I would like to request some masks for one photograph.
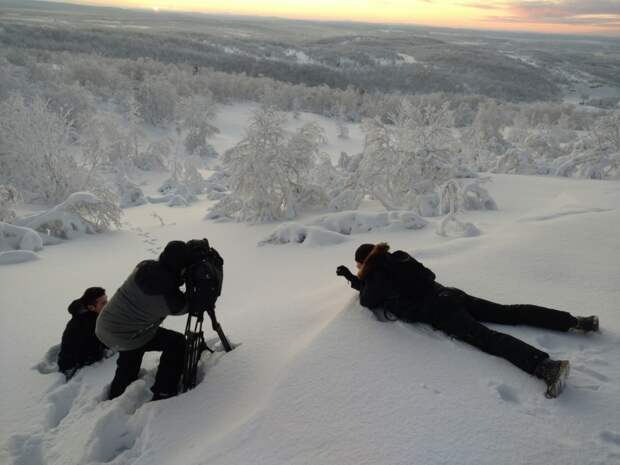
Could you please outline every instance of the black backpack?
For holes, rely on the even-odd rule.
[[[407,253],[403,251],[399,250],[392,253],[389,262],[389,270],[391,277],[391,281],[394,285],[396,292],[402,297],[410,298],[414,300],[423,298],[433,286],[435,278],[435,274]]]

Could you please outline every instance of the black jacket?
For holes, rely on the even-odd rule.
[[[97,318],[97,314],[84,308],[78,299],[69,306],[69,312],[73,315],[63,332],[60,351],[58,357],[58,361],[59,371],[65,373],[69,379],[78,368],[97,362],[103,358],[105,346],[99,341],[95,334],[95,327]]]
[[[357,277],[351,281],[351,286],[360,292],[360,304],[374,311],[380,307],[398,318],[407,321],[417,321],[424,306],[424,301],[438,289],[443,287],[435,282],[435,274],[404,251],[389,252],[389,246],[385,244],[377,244],[364,262]]]

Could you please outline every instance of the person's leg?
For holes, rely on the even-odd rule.
[[[475,319],[462,305],[458,300],[440,296],[437,301],[435,317],[431,323],[435,329],[438,329],[460,340],[468,343],[487,353],[506,359],[529,374],[535,374],[535,370],[542,361],[549,358],[548,354],[510,335],[491,330]]]
[[[467,310],[476,320],[486,322],[502,324],[517,325],[521,324],[544,328],[559,331],[566,331],[577,326],[578,319],[567,312],[528,304],[506,305],[500,304],[464,294],[463,300],[463,304]]]
[[[120,352],[117,361],[117,367],[114,378],[110,386],[109,399],[113,399],[121,395],[129,385],[138,378],[139,371],[144,353],[144,351],[141,347],[140,349]]]
[[[145,347],[145,351],[162,351],[154,385],[150,389],[156,394],[167,397],[178,394],[178,386],[183,369],[183,365],[185,352],[185,338],[183,334],[163,328],[159,328],[154,338]]]

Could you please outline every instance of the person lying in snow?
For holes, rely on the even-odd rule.
[[[96,335],[107,346],[119,352],[116,372],[110,387],[109,399],[119,397],[131,383],[137,379],[144,353],[148,351],[162,351],[154,385],[151,389],[153,393],[153,400],[168,398],[177,394],[179,381],[182,373],[185,350],[185,338],[183,334],[159,327],[168,315],[185,315],[188,311],[188,302],[185,294],[180,289],[183,283],[183,272],[190,262],[190,249],[184,241],[170,241],[157,260],[145,260],[139,263],[109,301],[97,319],[96,328]]]
[[[58,367],[68,380],[72,378],[79,368],[100,361],[104,356],[106,348],[95,335],[95,328],[98,315],[107,302],[105,289],[98,287],[91,287],[85,290],[84,294],[69,305],[68,310],[72,316],[63,333],[58,358]]]
[[[597,316],[576,317],[567,312],[531,305],[503,305],[471,296],[459,289],[444,286],[436,282],[434,273],[404,251],[389,252],[389,245],[385,243],[361,245],[354,254],[359,272],[356,276],[344,265],[337,267],[337,275],[345,277],[360,294],[360,304],[372,310],[380,321],[397,320],[428,323],[435,329],[475,346],[487,353],[502,357],[528,373],[545,381],[547,388],[546,396],[550,398],[557,397],[562,390],[569,371],[569,362],[552,360],[548,354],[512,336],[489,329],[480,322],[516,325],[523,324],[561,331],[577,330],[583,332],[598,331],[599,323]]]

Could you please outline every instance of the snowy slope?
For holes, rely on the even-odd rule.
[[[0,268],[0,462],[19,465],[104,463],[161,465],[312,464],[510,464],[543,463],[554,465],[612,464],[620,461],[620,306],[620,183],[525,176],[494,175],[488,189],[499,205],[499,211],[468,212],[460,218],[477,224],[483,235],[455,240],[435,234],[436,218],[425,229],[359,234],[338,245],[314,246],[296,244],[256,246],[278,226],[210,222],[204,219],[209,202],[204,199],[184,209],[153,204],[127,209],[122,231],[84,237],[40,251],[41,260]],[[166,401],[148,403],[157,357],[146,355],[141,378],[116,401],[101,401],[114,372],[114,358],[84,369],[67,384],[58,373],[42,374],[46,350],[57,343],[68,318],[65,307],[88,286],[101,285],[112,294],[139,260],[154,257],[169,240],[207,237],[225,258],[225,288],[218,305],[219,319],[231,340],[243,344],[229,354],[204,357],[201,367],[204,378],[194,391]],[[507,303],[530,302],[601,318],[603,332],[594,335],[562,334],[524,327],[506,327],[502,329],[548,351],[553,357],[570,359],[573,367],[566,392],[556,400],[545,399],[543,384],[502,360],[480,352],[421,325],[378,322],[358,304],[356,295],[334,271],[338,264],[353,266],[353,252],[359,243],[381,241],[410,252],[436,272],[439,282],[460,287],[472,294]],[[220,152],[238,141],[249,110],[222,110],[215,124],[223,130],[212,142]],[[335,126],[327,124],[329,144],[326,149],[335,159],[341,149],[354,153],[362,147],[353,127],[350,141],[337,141]],[[164,326],[182,331],[185,318],[168,318]]]

